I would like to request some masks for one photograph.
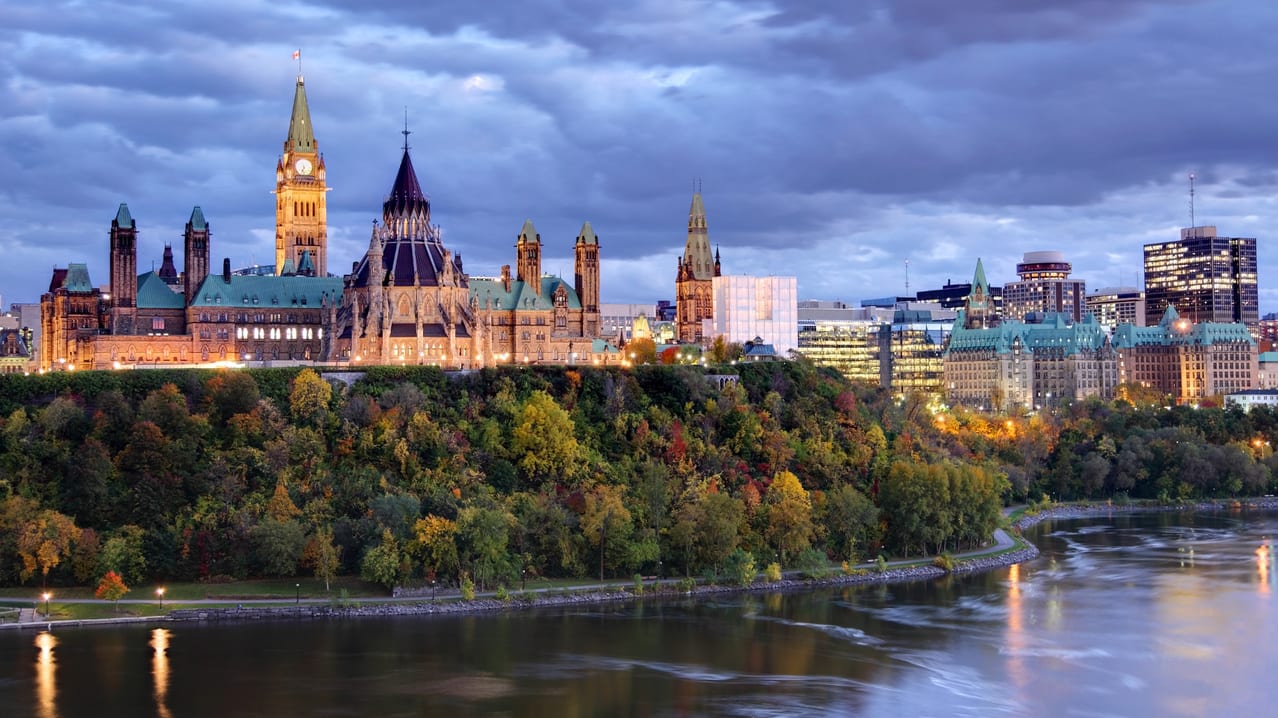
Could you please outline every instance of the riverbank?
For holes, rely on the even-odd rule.
[[[1266,497],[1257,498],[1217,500],[1170,504],[1151,504],[1139,503],[1113,504],[1108,502],[1091,504],[1057,504],[1033,513],[1026,513],[1011,523],[1012,528],[1020,532],[1046,520],[1084,518],[1135,513],[1162,512],[1226,512],[1246,510],[1278,510],[1278,497]]]

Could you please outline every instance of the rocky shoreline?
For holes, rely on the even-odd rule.
[[[1267,496],[1262,498],[1204,501],[1180,504],[1125,504],[1119,505],[1108,503],[1056,505],[1032,514],[1026,513],[1012,523],[1012,528],[1018,531],[1022,531],[1046,520],[1057,519],[1087,518],[1136,513],[1171,512],[1228,512],[1245,510],[1278,510],[1278,497]]]

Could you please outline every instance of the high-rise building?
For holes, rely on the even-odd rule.
[[[1094,315],[1098,323],[1112,329],[1121,324],[1130,324],[1143,327],[1146,321],[1145,310],[1146,302],[1144,293],[1137,287],[1108,287],[1094,290],[1086,298],[1086,311]]]
[[[703,320],[713,319],[713,280],[720,276],[721,270],[718,252],[711,253],[705,211],[700,192],[696,192],[693,197],[689,214],[685,252],[678,262],[676,277],[676,328],[678,341],[686,343],[697,343],[710,338],[703,336]]]
[[[918,291],[915,297],[919,302],[932,302],[938,304],[942,308],[956,310],[964,307],[967,298],[971,292],[973,287],[972,283],[953,283],[947,279],[945,285],[937,289]],[[989,297],[995,317],[1002,316],[1003,310],[1003,288],[999,286],[992,286],[987,283],[985,289]],[[863,300],[863,306],[867,306]]]
[[[839,302],[805,301],[799,305],[799,352],[818,365],[833,367],[847,378],[899,391],[938,391],[942,384],[942,355],[955,318],[955,312],[931,303],[901,301],[890,307],[870,306],[851,308]]]
[[[1022,262],[1017,265],[1018,281],[1005,284],[1003,288],[1003,316],[1008,319],[1022,320],[1031,313],[1065,313],[1073,322],[1080,322],[1085,311],[1085,281],[1069,278],[1072,266],[1060,251],[1037,251],[1024,253]]]
[[[1146,321],[1147,326],[1156,326],[1169,306],[1174,306],[1178,314],[1196,323],[1222,323],[1241,322],[1253,328],[1259,321],[1258,300],[1256,238],[1218,237],[1215,226],[1199,226],[1181,229],[1179,241],[1148,244],[1144,246]]]

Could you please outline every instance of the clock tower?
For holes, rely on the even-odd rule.
[[[309,253],[317,276],[327,277],[326,171],[323,157],[319,153],[313,133],[303,79],[300,74],[297,79],[290,127],[276,171],[276,229],[275,270],[277,275],[295,273],[302,264],[302,253]]]

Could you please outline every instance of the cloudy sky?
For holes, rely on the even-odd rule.
[[[236,266],[273,261],[273,172],[287,130],[300,46],[315,133],[328,167],[330,268],[339,271],[361,255],[399,161],[405,110],[415,166],[449,245],[473,275],[491,275],[514,260],[513,241],[528,217],[543,235],[546,271],[572,276],[571,244],[583,221],[590,220],[602,242],[604,302],[642,302],[671,297],[693,184],[700,181],[713,244],[721,248],[725,273],[797,275],[801,298],[857,300],[904,292],[907,260],[912,291],[968,279],[979,255],[993,284],[1013,280],[1015,264],[1027,250],[1061,249],[1090,288],[1141,283],[1141,244],[1175,237],[1189,223],[1188,174],[1197,173],[1197,223],[1217,225],[1222,235],[1259,237],[1262,312],[1278,311],[1278,194],[1278,3],[1244,0],[817,0],[757,2],[729,0],[518,0],[511,2],[368,0],[158,0],[150,2],[0,0],[0,295],[5,303],[38,300],[53,267],[84,260],[100,285],[108,279],[107,234],[118,203],[127,201],[141,232],[139,268],[157,265],[166,241],[177,248],[192,205],[200,204],[213,229],[213,267],[228,255]]]

